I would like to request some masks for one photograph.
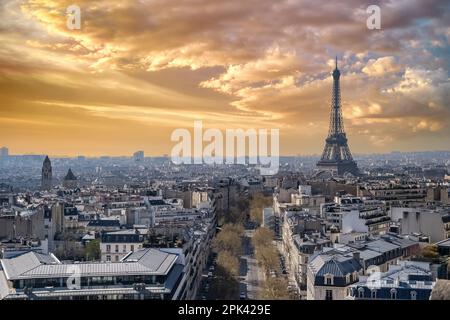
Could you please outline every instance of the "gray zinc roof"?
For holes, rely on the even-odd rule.
[[[317,275],[322,276],[328,274],[332,274],[335,276],[344,276],[350,273],[358,272],[362,267],[358,261],[352,257],[351,258],[339,255],[334,255],[320,254],[311,261],[310,266]]]
[[[167,274],[178,257],[176,254],[165,253],[155,249],[142,249],[133,253],[120,262],[88,263],[62,264],[49,256],[38,254],[33,251],[11,259],[2,259],[1,263],[6,275],[9,280],[14,279],[47,278],[68,277],[78,273],[82,276],[101,276],[124,275],[157,274]]]

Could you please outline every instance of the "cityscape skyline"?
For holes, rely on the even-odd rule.
[[[47,156],[51,158],[70,158],[85,157],[89,158],[110,157],[128,157],[132,158],[134,153],[139,150],[133,150],[129,153],[117,154],[102,154],[102,153],[91,155],[90,154],[74,153],[72,155],[64,154],[51,154],[36,152],[37,153],[30,152],[20,153],[11,153],[11,149],[5,145],[10,151],[9,156],[13,157],[16,156]],[[358,157],[359,156],[382,155],[387,154],[402,153],[406,154],[413,153],[423,153],[446,152],[450,152],[450,149],[437,149],[433,150],[420,150],[404,151],[394,150],[386,152],[371,152],[364,153],[354,152],[353,155]],[[319,151],[318,153],[300,154],[280,154],[280,157],[316,157],[320,158],[321,154]],[[147,154],[147,152],[144,152],[146,158],[169,157],[169,154]]]

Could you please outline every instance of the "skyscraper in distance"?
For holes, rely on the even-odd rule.
[[[0,158],[4,159],[8,158],[9,154],[9,149],[7,147],[4,147],[0,148]]]
[[[42,168],[41,183],[41,189],[44,190],[50,190],[52,187],[52,168],[50,160],[48,156],[45,157]]]
[[[144,160],[144,151],[138,151],[134,153],[133,156],[134,161],[139,162]]]

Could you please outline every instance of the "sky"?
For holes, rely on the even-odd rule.
[[[280,129],[280,154],[285,155],[321,154],[328,129],[334,56],[338,56],[341,73],[342,105],[349,146],[354,154],[402,151],[450,150],[450,4],[444,0],[335,1],[319,0],[98,0],[1,0],[0,5],[0,146],[8,146],[11,154],[87,155],[130,155],[138,149],[150,156],[169,154],[175,143],[169,139],[176,128],[192,128],[195,120],[202,120],[204,128]],[[381,30],[368,30],[366,8],[373,3],[381,8]],[[67,27],[66,8],[74,3],[81,8],[81,28],[73,31]]]

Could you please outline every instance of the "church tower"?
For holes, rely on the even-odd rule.
[[[41,189],[49,191],[52,187],[52,168],[50,160],[48,156],[46,156],[45,160],[44,160],[42,168],[41,183]]]

